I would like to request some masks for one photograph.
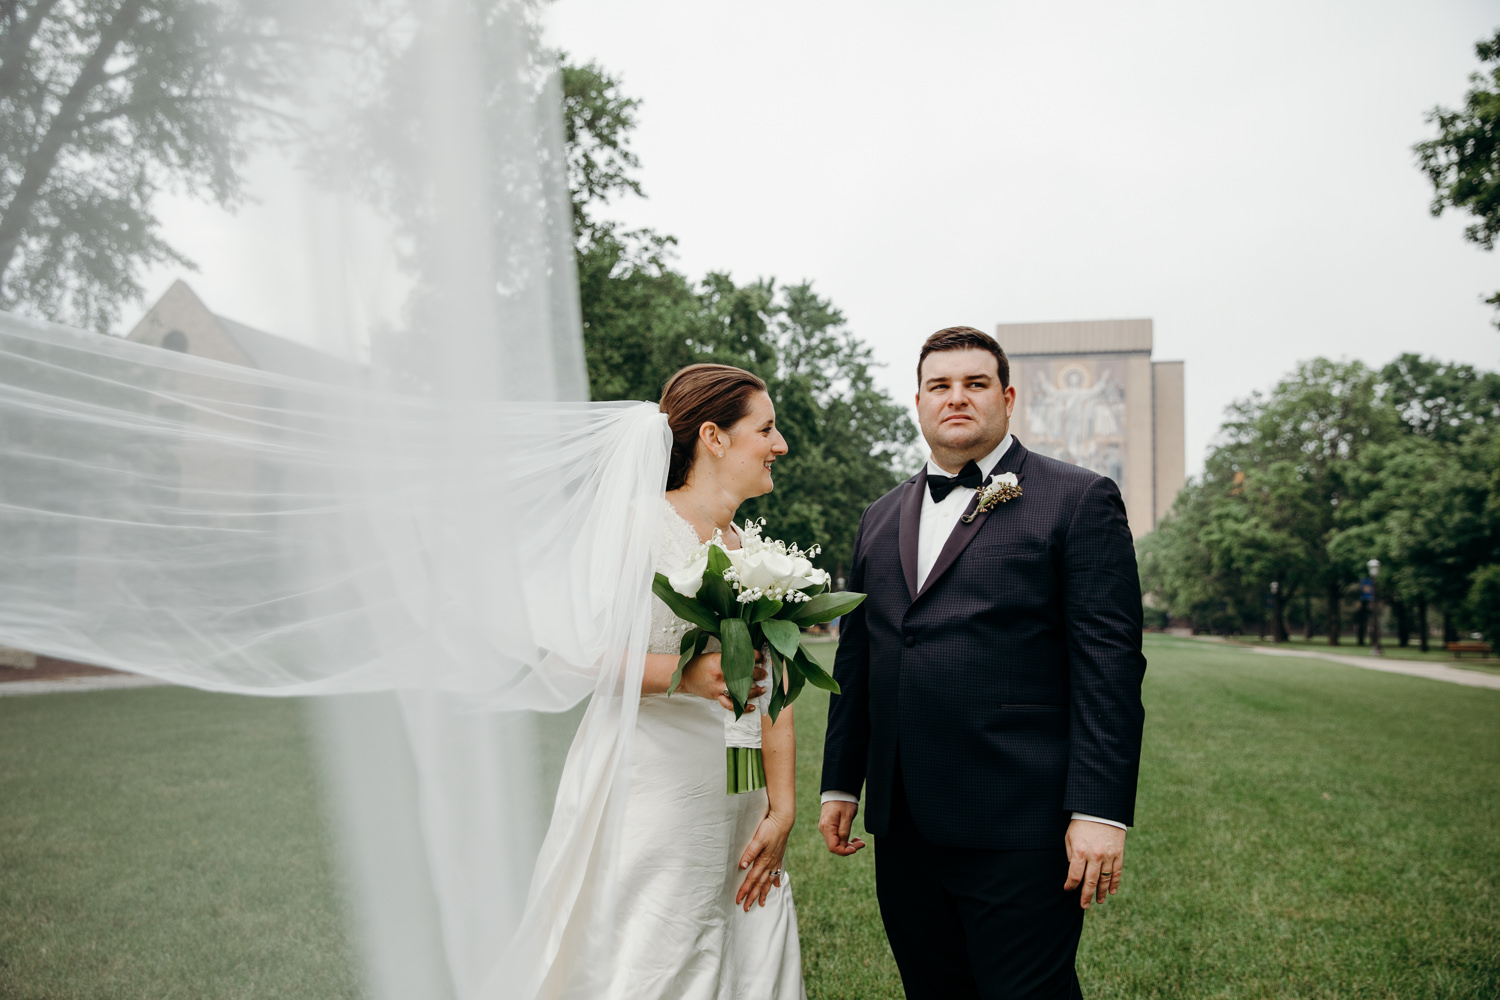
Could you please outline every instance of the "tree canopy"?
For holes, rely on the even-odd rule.
[[[1494,603],[1500,550],[1500,375],[1406,353],[1377,372],[1359,363],[1316,360],[1302,365],[1267,394],[1235,402],[1206,463],[1204,475],[1181,492],[1169,516],[1141,544],[1145,588],[1172,614],[1219,631],[1248,631],[1261,616],[1271,581],[1278,584],[1272,635],[1286,636],[1279,620],[1282,605],[1296,606],[1309,637],[1320,624],[1332,643],[1341,635],[1340,615],[1373,557],[1382,562],[1380,586],[1403,623],[1432,605],[1444,613],[1450,632],[1462,623],[1494,630]]]
[[[123,305],[142,295],[137,273],[146,265],[170,262],[189,268],[194,265],[163,237],[152,205],[163,191],[188,188],[223,206],[234,205],[241,195],[240,166],[249,150],[244,125],[258,101],[280,92],[287,79],[272,16],[258,5],[196,0],[40,0],[17,6],[0,29],[0,306],[105,332]]]
[[[673,267],[674,238],[648,230],[623,231],[602,214],[611,198],[643,192],[633,173],[639,165],[629,145],[639,102],[624,95],[618,81],[595,64],[563,67],[564,105],[585,347],[593,398],[656,400],[668,377],[685,364],[704,361],[732,364],[759,374],[767,383],[791,452],[776,464],[776,491],[743,507],[742,516],[766,516],[771,535],[804,544],[823,545],[822,565],[835,572],[848,565],[854,533],[863,508],[906,477],[905,459],[917,433],[905,410],[874,384],[872,352],[847,326],[843,314],[808,281],[788,285],[764,278],[739,285],[728,273],[714,272],[695,282]]]
[[[244,199],[242,165],[277,126],[326,183],[357,189],[392,218],[398,245],[413,260],[443,259],[425,249],[429,192],[414,189],[409,164],[426,162],[420,87],[411,76],[422,59],[421,35],[391,27],[403,4],[368,8],[339,39],[369,75],[335,128],[305,120],[295,94],[311,71],[295,57],[314,32],[287,0],[36,0],[0,17],[0,307],[106,332],[142,291],[138,275],[151,264],[195,265],[162,234],[155,207],[164,191],[190,191],[229,209]],[[777,467],[778,489],[743,512],[767,517],[775,534],[804,544],[821,543],[830,569],[845,565],[862,508],[905,476],[904,456],[917,435],[905,411],[874,385],[871,351],[848,329],[843,314],[809,282],[735,281],[727,272],[691,279],[674,266],[674,238],[647,229],[627,230],[608,217],[613,200],[643,193],[631,144],[640,105],[599,65],[564,61],[560,72],[566,164],[588,374],[594,399],[657,399],[666,379],[681,366],[706,359],[744,366],[767,380],[792,451]],[[400,351],[393,362],[420,382],[423,329],[441,325],[428,316],[442,300],[440,275],[420,274],[405,321],[417,335],[383,337],[379,349]],[[517,94],[541,95],[548,64],[526,67],[527,79],[492,88],[484,115],[512,114]],[[546,192],[512,191],[520,172],[510,160],[534,150],[500,150],[485,164],[490,178],[513,200]],[[554,249],[507,238],[503,213],[488,222],[498,252],[535,262]]]
[[[1477,220],[1465,229],[1464,238],[1488,251],[1493,249],[1500,232],[1500,30],[1493,37],[1476,42],[1475,51],[1486,72],[1472,74],[1463,106],[1454,110],[1436,106],[1427,116],[1427,121],[1437,127],[1438,136],[1414,145],[1421,169],[1426,173],[1435,191],[1430,210],[1435,217],[1449,208],[1467,211]],[[1485,300],[1500,310],[1500,291]]]

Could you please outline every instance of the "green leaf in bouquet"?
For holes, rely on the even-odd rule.
[[[795,658],[795,662],[805,676],[808,683],[836,694],[841,693],[839,685],[808,652],[805,647],[799,647]]]
[[[693,658],[702,653],[710,637],[709,633],[700,629],[692,629],[683,635],[680,648],[681,652],[678,665],[672,677],[667,694],[670,696],[680,685],[683,671],[685,667]]]
[[[727,555],[718,545],[710,545],[708,549],[707,564],[698,598],[720,618],[738,617],[739,609],[733,589],[723,578],[723,572],[732,566]]]
[[[777,678],[769,709],[773,724],[778,719],[781,711],[795,701],[805,686],[806,681],[802,670],[792,658],[784,657],[774,646],[770,646],[770,656],[774,664],[779,665],[786,678],[784,682]]]
[[[762,598],[748,605],[748,611],[744,616],[748,623],[755,624],[772,618],[783,608],[783,601],[767,598]]]
[[[673,589],[664,574],[656,573],[652,585],[653,593],[664,602],[671,611],[680,618],[712,634],[718,634],[718,616],[714,614],[698,600],[686,597]]]
[[[806,685],[806,678],[802,671],[794,665],[795,660],[788,660],[787,670],[788,674],[788,689],[785,695],[785,704],[790,705],[796,700]]]
[[[793,622],[783,619],[772,619],[760,623],[760,627],[769,643],[787,659],[794,658],[800,645],[801,629]]]
[[[846,591],[820,594],[806,602],[797,604],[786,618],[800,627],[806,627],[831,621],[857,607],[865,598],[865,594]]]
[[[754,653],[748,626],[741,618],[727,618],[722,621],[720,636],[722,645],[721,664],[726,686],[735,705],[737,718],[745,714],[745,705],[753,683]]]
[[[787,666],[784,659],[774,646],[767,646],[767,654],[769,665],[769,675],[771,696],[769,702],[768,711],[774,724],[778,717],[781,709],[786,703],[786,693],[783,689],[783,678],[787,670]]]

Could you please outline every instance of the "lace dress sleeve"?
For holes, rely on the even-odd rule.
[[[683,567],[699,543],[696,533],[664,497],[662,503],[659,555],[656,567],[657,572],[668,573]],[[671,612],[665,603],[653,594],[651,600],[652,610],[651,629],[648,651],[653,653],[678,654],[680,647],[681,636],[691,625]]]

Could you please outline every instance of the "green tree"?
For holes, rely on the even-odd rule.
[[[1327,547],[1337,529],[1340,507],[1358,499],[1359,481],[1351,478],[1365,449],[1394,439],[1399,430],[1395,413],[1383,400],[1378,375],[1360,363],[1317,359],[1303,364],[1264,397],[1257,394],[1231,406],[1220,443],[1206,464],[1220,482],[1242,474],[1240,501],[1257,513],[1251,524],[1265,541],[1261,571],[1281,573],[1282,601],[1290,601],[1299,591],[1308,607],[1315,595],[1326,600],[1328,642],[1337,644],[1340,630],[1338,617],[1345,589],[1360,578],[1360,570],[1334,557]],[[1244,544],[1243,540],[1226,534],[1224,545]],[[1304,625],[1310,639],[1314,626],[1310,614]]]
[[[0,307],[104,331],[117,319],[121,305],[141,295],[138,273],[145,266],[169,261],[191,269],[194,264],[164,239],[153,206],[163,190],[192,190],[223,206],[234,205],[242,194],[239,169],[250,147],[243,127],[258,101],[282,91],[287,67],[274,16],[259,4],[193,0],[39,0],[19,6],[0,36]]]
[[[612,198],[643,193],[633,173],[640,166],[629,144],[639,102],[624,95],[617,80],[593,63],[563,69],[564,115],[585,348],[592,395],[597,399],[657,399],[668,376],[688,363],[711,361],[742,366],[766,379],[791,450],[775,467],[776,491],[745,506],[743,516],[764,516],[775,537],[825,547],[820,563],[835,573],[847,567],[858,518],[868,504],[905,478],[904,458],[917,434],[905,410],[874,385],[871,351],[847,327],[843,315],[807,282],[783,287],[766,278],[738,285],[727,273],[711,272],[696,284],[672,267],[673,238],[648,230],[623,231],[602,214]]]
[[[1424,642],[1428,604],[1440,607],[1450,636],[1461,622],[1487,621],[1500,554],[1500,375],[1406,353],[1376,373],[1359,364],[1317,360],[1303,365],[1267,393],[1234,403],[1201,477],[1182,492],[1169,516],[1141,544],[1143,585],[1174,613],[1216,630],[1231,630],[1256,617],[1271,580],[1280,584],[1282,603],[1300,598],[1305,609],[1316,599],[1325,607],[1330,642],[1337,642],[1340,608],[1372,556],[1381,560],[1380,593],[1406,631],[1413,609]],[[1284,639],[1279,605],[1272,632]]]
[[[1349,476],[1363,496],[1340,512],[1340,528],[1330,540],[1329,554],[1353,576],[1363,572],[1364,563],[1373,556],[1382,561],[1381,589],[1386,598],[1411,602],[1423,608],[1432,600],[1451,617],[1464,611],[1475,570],[1493,559],[1493,541],[1485,510],[1490,488],[1488,471],[1481,468],[1482,443],[1474,439],[1455,445],[1413,434],[1367,450]]]
[[[1331,552],[1328,545],[1340,528],[1339,509],[1357,499],[1364,480],[1357,477],[1359,457],[1369,448],[1399,435],[1397,416],[1383,398],[1377,375],[1360,363],[1317,359],[1303,364],[1266,394],[1256,393],[1231,405],[1200,481],[1184,492],[1158,531],[1163,537],[1143,539],[1143,550],[1155,564],[1145,576],[1173,613],[1202,616],[1217,603],[1220,619],[1257,618],[1271,582],[1279,584],[1272,631],[1279,640],[1286,637],[1281,611],[1300,597],[1308,636],[1315,626],[1310,611],[1314,597],[1326,602],[1329,642],[1337,642],[1340,627],[1338,617],[1345,589],[1359,578],[1359,571]]]
[[[1385,366],[1379,376],[1387,398],[1410,433],[1446,443],[1457,443],[1475,428],[1500,424],[1500,374],[1478,371],[1470,365],[1444,362],[1407,353]]]
[[[1500,479],[1495,470],[1500,461],[1500,374],[1405,353],[1380,372],[1386,399],[1393,405],[1407,433],[1388,446],[1371,450],[1359,469],[1367,484],[1365,501],[1342,512],[1345,530],[1339,545],[1348,561],[1355,561],[1354,545],[1379,558],[1390,570],[1382,575],[1382,592],[1394,599],[1399,614],[1414,606],[1424,646],[1427,606],[1434,602],[1444,613],[1445,631],[1451,637],[1458,621],[1472,613],[1471,580],[1489,563],[1500,562]]]
[[[567,152],[569,185],[573,195],[573,217],[575,237],[583,249],[597,237],[613,233],[613,224],[595,218],[593,212],[621,194],[644,195],[640,183],[631,173],[639,168],[639,159],[630,147],[630,132],[635,128],[639,99],[624,96],[619,82],[593,61],[581,66],[568,63],[566,53],[559,53],[563,103],[564,138]]]
[[[1224,560],[1224,546],[1203,544],[1201,539],[1213,535],[1216,510],[1222,491],[1219,484],[1210,482],[1206,478],[1188,483],[1178,495],[1169,514],[1161,520],[1156,529],[1138,542],[1143,592],[1155,598],[1155,603],[1175,616],[1216,633],[1242,632],[1246,622],[1261,615],[1259,576],[1246,578]],[[1284,637],[1284,627],[1273,623],[1273,635]]]
[[[864,508],[909,475],[904,461],[918,434],[905,409],[874,384],[871,350],[847,329],[843,314],[805,282],[783,288],[771,303],[765,335],[750,342],[764,354],[745,363],[766,378],[777,406],[779,422],[792,450],[776,464],[776,491],[747,505],[748,516],[765,516],[779,538],[823,545],[822,565],[837,575],[847,575],[855,531]]]
[[[1421,169],[1426,173],[1435,191],[1430,210],[1436,217],[1449,207],[1469,212],[1477,220],[1465,229],[1465,239],[1491,251],[1500,232],[1500,30],[1493,37],[1476,42],[1475,51],[1486,72],[1471,74],[1471,86],[1460,109],[1434,108],[1425,119],[1437,127],[1438,136],[1414,145]],[[1485,300],[1500,309],[1500,291]]]
[[[1469,598],[1471,619],[1493,646],[1500,645],[1500,563],[1484,566],[1474,574]]]

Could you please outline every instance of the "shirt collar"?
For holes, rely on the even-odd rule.
[[[986,476],[992,474],[1001,459],[1010,447],[1014,440],[1013,435],[1008,432],[997,447],[991,452],[976,463]],[[950,476],[951,474],[938,465],[929,457],[926,466],[929,475]]]

